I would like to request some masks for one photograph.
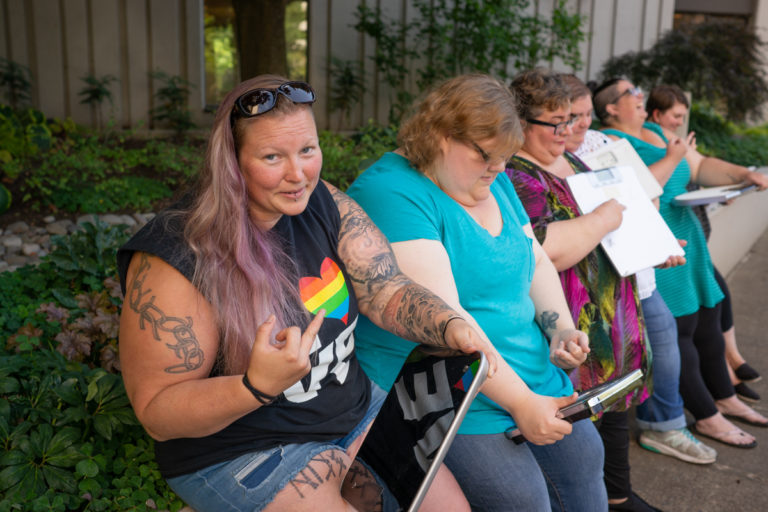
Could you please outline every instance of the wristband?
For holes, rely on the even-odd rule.
[[[274,401],[279,397],[269,395],[258,390],[251,384],[249,380],[246,372],[243,377],[242,381],[244,385],[262,405],[268,405]]]
[[[443,341],[447,344],[447,341],[445,340],[445,336],[447,329],[448,325],[452,320],[457,319],[463,319],[463,317],[456,315],[451,317],[446,321],[446,322],[443,327],[442,336]]]

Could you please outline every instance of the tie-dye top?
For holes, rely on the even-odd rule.
[[[586,362],[569,374],[576,389],[582,390],[619,377],[641,367],[646,375],[651,367],[650,349],[633,277],[623,278],[617,273],[600,245],[574,266],[559,273],[561,281],[572,316],[578,328],[589,335],[591,351]],[[521,157],[514,157],[507,165],[506,173],[511,178],[520,199],[529,215],[535,236],[543,244],[549,223],[572,219],[580,215],[576,204],[564,180],[546,171],[537,165]],[[614,405],[612,410],[618,410],[643,401],[649,396],[649,388],[641,388],[621,403]],[[566,152],[565,156],[576,173],[590,170],[576,157]]]

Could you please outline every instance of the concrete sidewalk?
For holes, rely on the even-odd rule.
[[[699,438],[718,451],[718,458],[715,464],[702,466],[691,464],[644,450],[636,442],[637,431],[634,422],[630,449],[631,475],[634,490],[652,504],[667,512],[680,511],[689,512],[768,512],[768,429],[738,424],[757,438],[759,446],[748,450],[735,448],[704,438]],[[747,254],[726,277],[732,296],[738,346],[743,356],[765,378],[750,386],[762,396],[762,401],[751,405],[762,414],[768,416],[768,333],[766,327],[768,320],[768,231],[765,231]]]

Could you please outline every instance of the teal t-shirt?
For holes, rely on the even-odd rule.
[[[355,180],[347,192],[363,208],[392,243],[423,239],[441,241],[448,254],[461,305],[478,323],[501,355],[533,392],[541,395],[564,396],[572,393],[572,385],[565,372],[550,363],[548,343],[534,318],[535,310],[529,291],[535,265],[531,241],[521,228],[530,221],[508,177],[501,173],[490,187],[502,213],[503,227],[499,236],[492,236],[458,204],[421,173],[411,167],[407,159],[394,153],[387,153]],[[379,328],[361,314],[355,333],[356,354],[366,372],[381,388],[389,389],[414,344]],[[515,425],[510,415],[498,405],[481,394],[474,401],[460,429],[461,434],[488,434],[501,433]]]
[[[691,170],[685,157],[676,168],[663,188],[659,210],[661,215],[677,238],[686,240],[688,244],[685,248],[687,264],[667,269],[656,269],[656,283],[659,291],[673,315],[677,317],[693,314],[702,307],[713,307],[725,297],[715,279],[713,266],[707,246],[706,238],[699,221],[691,207],[678,205],[674,201],[675,196],[687,192],[686,187],[690,180]],[[666,156],[666,148],[655,146],[618,130],[608,129],[603,132],[627,139],[637,152],[646,165],[651,165]],[[646,122],[643,127],[658,134],[666,142],[662,129],[658,124]]]

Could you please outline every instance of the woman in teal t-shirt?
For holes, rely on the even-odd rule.
[[[690,181],[706,186],[745,182],[755,183],[762,188],[768,187],[768,180],[760,174],[747,171],[727,172],[698,160],[691,166],[685,157],[688,147],[682,139],[672,136],[668,139],[659,126],[645,121],[647,115],[643,103],[643,94],[625,79],[613,79],[596,90],[594,97],[595,112],[608,129],[603,132],[614,138],[627,138],[664,188],[660,201],[660,213],[677,238],[687,240],[686,253],[688,264],[672,268],[656,270],[657,287],[677,321],[681,361],[680,391],[686,407],[696,419],[698,433],[729,445],[747,448],[756,446],[755,438],[737,427],[724,416],[730,416],[758,426],[768,426],[768,419],[739,400],[730,381],[724,357],[724,341],[719,323],[722,293],[716,282],[712,264],[701,225],[690,207],[677,205],[673,197],[685,192]]]
[[[441,85],[420,104],[417,111],[399,130],[400,149],[381,158],[357,179],[348,191],[390,240],[402,271],[440,296],[491,341],[504,363],[475,400],[445,460],[475,510],[607,510],[607,496],[602,480],[603,448],[598,434],[589,419],[570,424],[556,417],[556,409],[571,400],[573,388],[563,368],[571,369],[584,361],[588,350],[584,333],[575,330],[555,269],[532,234],[529,220],[507,176],[501,175],[506,161],[523,142],[513,96],[501,82],[483,75],[463,75]],[[384,332],[362,318],[355,332],[357,356],[366,372],[380,387],[389,388],[413,344]],[[517,426],[530,442],[517,445],[505,437],[505,432]]]

